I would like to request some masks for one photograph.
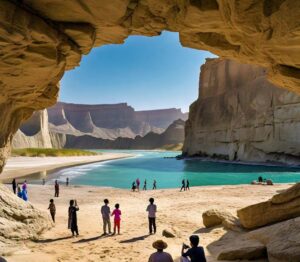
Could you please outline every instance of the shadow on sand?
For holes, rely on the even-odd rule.
[[[120,243],[133,243],[139,241],[141,241],[147,238],[148,237],[150,236],[148,235],[143,235],[143,236],[131,238],[132,239],[124,240],[120,241]]]
[[[46,239],[36,240],[33,242],[40,243],[50,243],[58,241],[60,241],[72,238],[72,236],[66,236],[68,237],[63,237],[51,239]]]
[[[72,242],[76,244],[77,242],[77,244],[80,243],[84,243],[94,241],[105,238],[113,236],[114,235],[109,235],[105,234],[107,235],[102,234],[102,235],[89,238],[80,239],[80,240],[74,242]]]

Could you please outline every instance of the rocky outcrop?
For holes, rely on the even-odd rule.
[[[12,142],[12,147],[15,148],[51,148],[53,147],[49,131],[48,125],[48,117],[47,110],[42,110],[34,113],[30,119],[22,125],[15,135]]]
[[[122,43],[130,35],[138,35],[153,36],[158,35],[164,30],[179,32],[180,41],[183,46],[204,50],[208,50],[224,58],[233,58],[241,62],[256,64],[266,68],[268,79],[276,85],[299,92],[300,80],[299,23],[300,5],[299,1],[290,0],[270,1],[251,1],[226,0],[218,1],[170,0],[166,1],[156,0],[131,0],[93,1],[27,0],[19,1],[1,0],[0,5],[0,91],[0,110],[2,118],[0,125],[0,169],[4,165],[9,149],[13,134],[17,131],[22,122],[30,117],[33,111],[42,109],[55,104],[59,88],[58,83],[66,70],[70,70],[79,65],[82,55],[87,54],[93,47],[108,44]]]
[[[4,185],[0,185],[0,207],[1,205],[0,214],[0,254],[7,253],[12,249],[16,248],[16,240],[36,239],[44,230],[50,229],[53,225],[50,218],[48,214],[39,210],[34,207],[28,202],[26,202],[11,193]]]
[[[203,223],[206,228],[208,228],[221,225],[228,229],[230,229],[236,231],[241,231],[240,223],[239,223],[238,219],[229,212],[224,210],[221,211],[216,209],[212,209],[205,211],[202,215]]]
[[[270,200],[249,206],[244,208],[237,211],[238,216],[243,227],[248,229],[252,229],[276,223],[282,221],[300,216],[300,184],[297,184],[287,190],[272,197]]]
[[[296,164],[300,164],[300,96],[279,88],[268,82],[265,68],[223,59],[207,59],[206,63],[201,68],[199,91],[199,98],[191,105],[185,133],[184,154],[191,155],[206,156],[230,160],[243,161],[265,162],[269,161]]]
[[[185,122],[179,119],[175,121],[161,134],[151,132],[142,137],[137,135],[134,139],[130,138],[122,138],[120,137],[114,140],[103,139],[85,135],[86,136],[80,136],[66,135],[64,147],[69,148],[97,149],[156,149],[161,148],[168,145],[176,145],[183,142],[184,138],[184,128]]]

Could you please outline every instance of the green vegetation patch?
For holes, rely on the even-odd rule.
[[[176,144],[170,144],[162,146],[160,149],[171,151],[182,151],[183,145],[183,143],[180,143]]]
[[[75,149],[62,149],[42,148],[26,148],[22,149],[13,149],[12,152],[12,156],[17,156],[38,157],[43,157],[50,156],[54,157],[65,156],[89,156],[98,155],[99,153],[94,152],[85,150]]]

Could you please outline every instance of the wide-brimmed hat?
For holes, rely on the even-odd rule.
[[[153,241],[152,247],[153,245],[153,248],[160,250],[166,249],[168,247],[167,243],[162,240],[158,240],[154,242]]]

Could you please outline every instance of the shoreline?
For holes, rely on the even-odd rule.
[[[118,153],[114,153],[104,152],[99,155],[93,156],[78,156],[56,157],[13,157],[9,158],[5,167],[3,171],[0,175],[0,182],[15,178],[17,179],[26,177],[38,173],[45,172],[52,172],[56,171],[60,169],[89,164],[100,162],[109,161],[127,158],[134,157],[134,154]]]

